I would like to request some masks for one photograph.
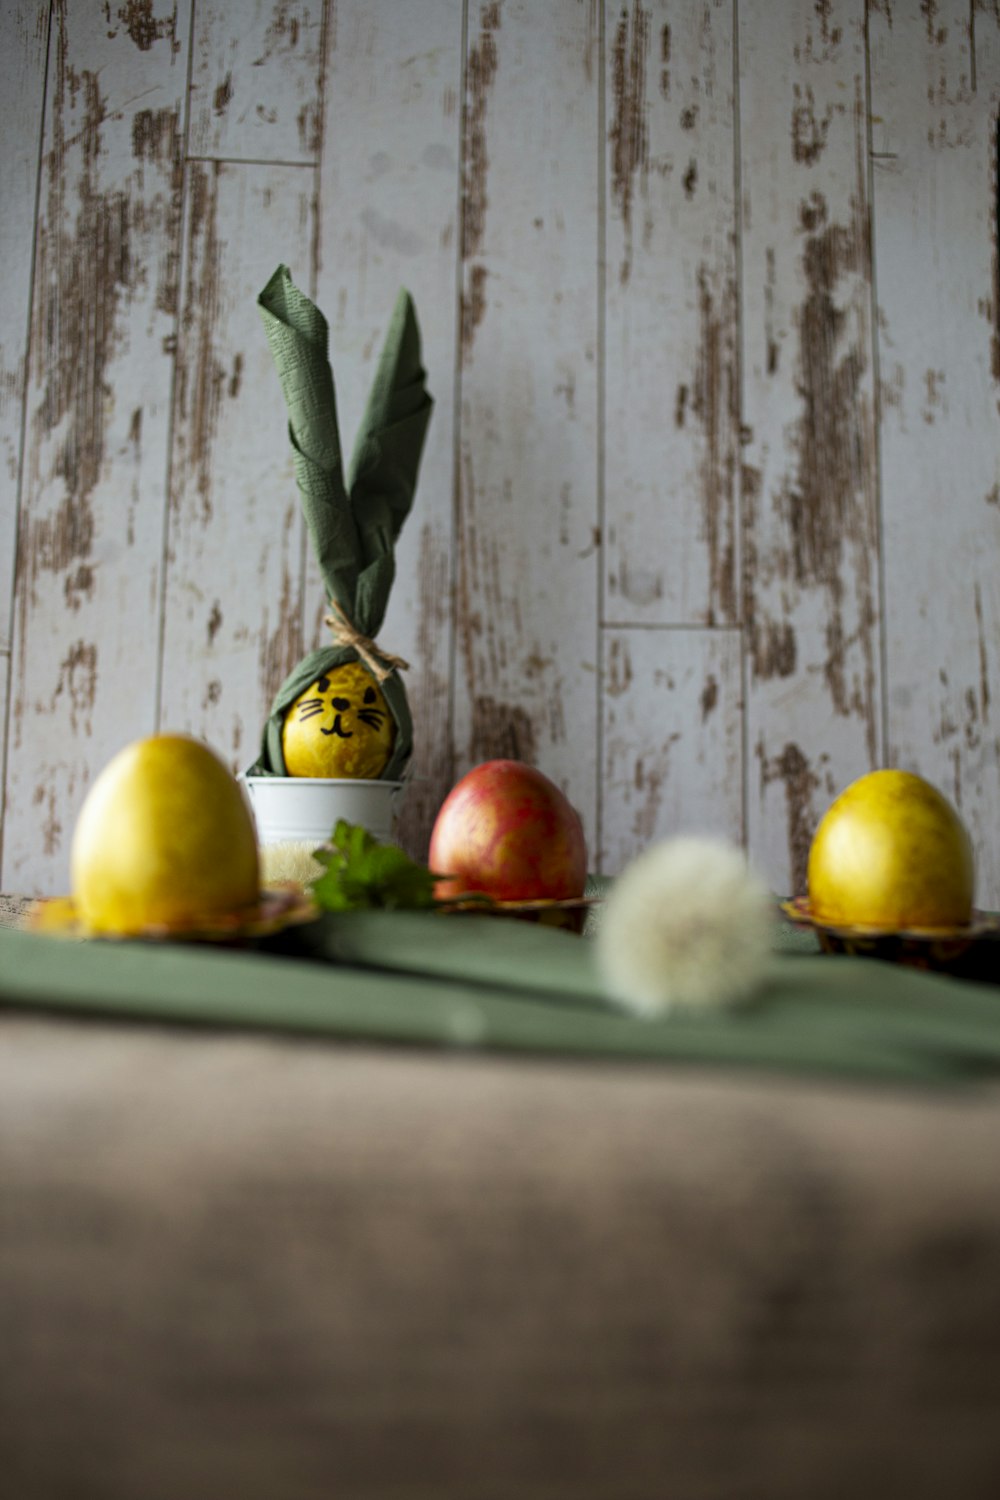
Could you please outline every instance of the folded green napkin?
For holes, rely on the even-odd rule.
[[[285,679],[274,699],[263,735],[260,756],[248,774],[286,774],[280,733],[286,709],[313,680],[350,660],[373,658],[390,672],[380,686],[398,728],[392,755],[382,775],[387,780],[399,779],[412,753],[412,721],[397,658],[377,645],[395,573],[395,544],[412,504],[433,401],[426,389],[419,331],[412,299],[404,289],[398,296],[345,482],[338,426],[334,383],[328,357],[328,325],[322,313],[294,284],[286,266],[279,266],[257,300],[288,412],[294,469],[310,540],[335,617],[335,643],[309,653]],[[348,643],[355,634],[362,642]]]
[[[374,911],[334,914],[283,935],[284,952],[250,952],[173,944],[74,942],[0,930],[0,1006],[320,1035],[379,1043],[469,1047],[521,1054],[711,1065],[896,1083],[951,1084],[1000,1075],[1000,990],[864,959],[774,954],[770,974],[755,1004],[735,1013],[647,1020],[633,1018],[609,1006],[603,995],[590,940],[553,929],[483,916]]]

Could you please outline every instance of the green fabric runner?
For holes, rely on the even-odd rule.
[[[756,1003],[743,1011],[703,1018],[634,1019],[610,1007],[603,997],[589,940],[551,929],[487,917],[408,913],[363,912],[331,916],[283,935],[281,952],[228,950],[191,945],[74,942],[14,931],[0,931],[0,1005],[117,1016],[217,1027],[243,1027],[381,1042],[467,1047],[520,1053],[720,1065],[896,1082],[947,1083],[1000,1075],[1000,989],[870,961],[775,952],[768,982]]]

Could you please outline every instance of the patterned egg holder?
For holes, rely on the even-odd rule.
[[[515,900],[498,900],[487,904],[472,897],[466,899],[458,898],[443,905],[440,909],[447,915],[481,915],[495,916],[532,923],[540,926],[556,928],[578,935],[585,933],[595,908],[600,905],[600,897],[585,896],[577,898],[560,899],[546,898]]]
[[[975,910],[968,924],[949,928],[884,930],[860,926],[832,925],[820,921],[813,915],[807,896],[780,902],[782,913],[797,926],[811,930],[815,935],[822,953],[870,958],[912,968],[995,984],[1000,982],[1000,916]]]
[[[204,943],[240,948],[263,946],[289,929],[313,920],[317,913],[316,905],[298,884],[283,882],[261,890],[254,905],[235,910],[206,913],[179,926],[150,925],[132,934],[92,933],[83,922],[75,901],[69,896],[36,901],[28,908],[22,923],[24,929],[46,936],[114,942],[133,941]]]

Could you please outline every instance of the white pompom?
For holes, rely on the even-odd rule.
[[[749,868],[743,852],[732,845],[704,837],[674,838],[650,847],[617,877],[603,909],[595,938],[597,962],[609,997],[638,1016],[655,1017],[672,1011],[705,1012],[739,1005],[753,996],[768,969],[774,908],[770,892]]]

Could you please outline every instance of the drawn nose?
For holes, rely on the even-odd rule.
[[[338,697],[331,700],[333,708],[339,712],[346,711],[350,706],[350,700]]]

